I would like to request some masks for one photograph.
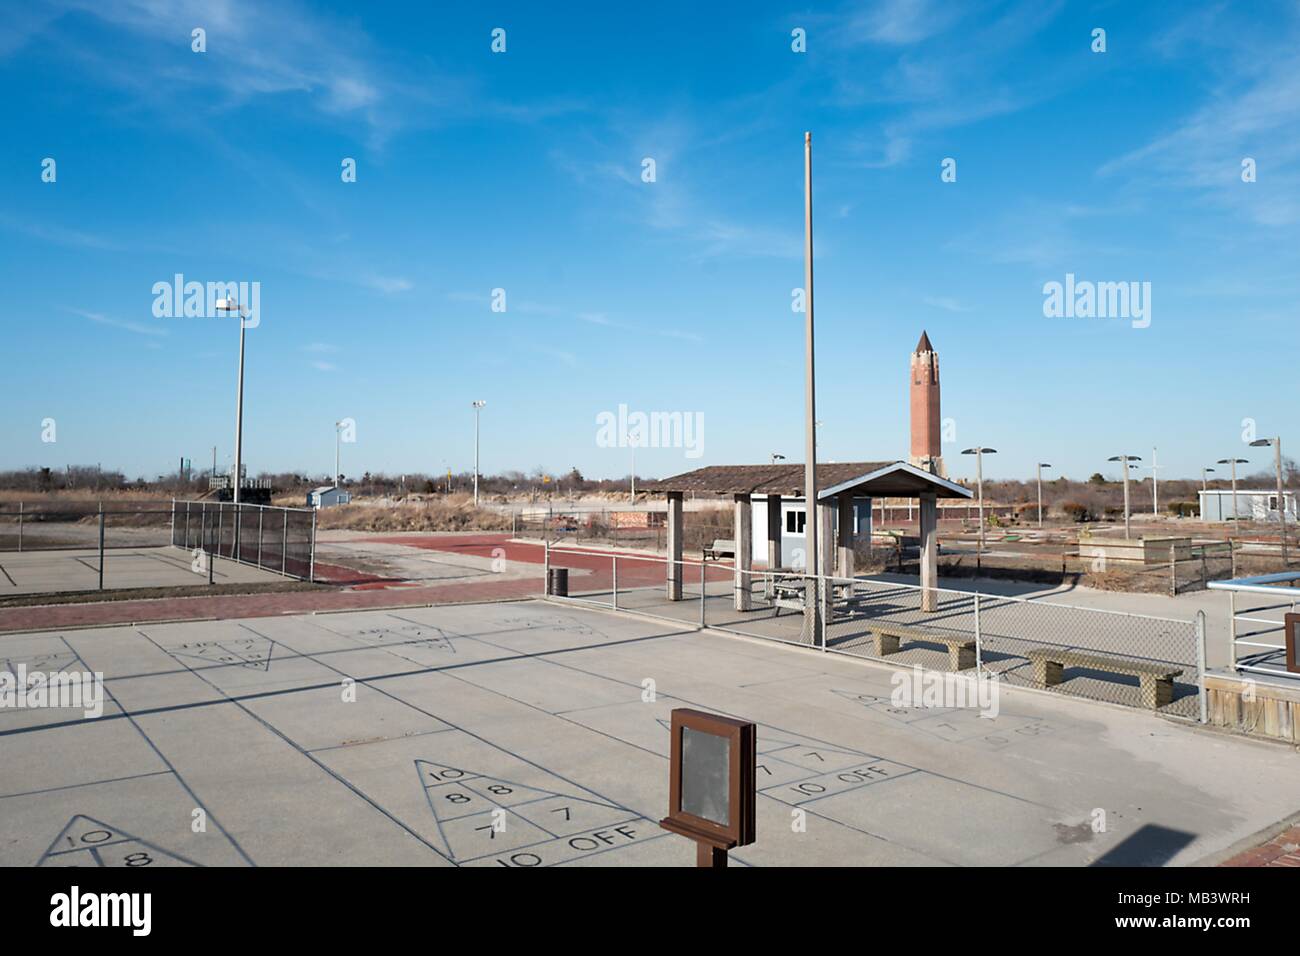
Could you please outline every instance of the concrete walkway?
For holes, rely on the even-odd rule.
[[[102,672],[108,697],[102,717],[87,719],[79,709],[0,710],[0,741],[10,770],[0,778],[0,865],[692,865],[694,848],[656,825],[666,808],[668,716],[679,705],[742,716],[760,723],[758,842],[732,856],[748,865],[1184,865],[1224,850],[1295,812],[1300,801],[1300,754],[1137,712],[1003,688],[996,718],[963,708],[897,706],[890,671],[834,656],[624,615],[531,601],[525,602],[0,635],[0,669]]]

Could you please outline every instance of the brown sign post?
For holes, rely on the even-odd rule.
[[[1297,637],[1297,632],[1300,628],[1300,614],[1292,613],[1286,613],[1284,617],[1285,647],[1285,665],[1288,672],[1295,673],[1300,673],[1300,641]]]
[[[756,724],[692,709],[678,708],[671,712],[671,756],[668,816],[660,821],[660,827],[697,841],[697,866],[726,867],[728,849],[753,843],[755,839],[756,781]]]

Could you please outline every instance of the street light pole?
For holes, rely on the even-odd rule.
[[[1202,499],[1200,509],[1200,519],[1204,520],[1204,512],[1205,502],[1208,496],[1207,473],[1215,471],[1215,469],[1206,467],[1202,467]]]
[[[1047,467],[1052,467],[1050,463],[1040,463],[1037,464],[1037,483],[1038,505],[1038,526],[1041,530],[1043,523],[1042,486],[1042,468]]]
[[[806,518],[805,523],[807,555],[805,566],[806,573],[813,575],[819,574],[818,521],[816,514],[816,429],[814,340],[812,173],[811,132],[805,132],[805,250],[805,473],[804,477]],[[810,639],[816,642],[818,630],[817,584],[813,580],[805,590],[805,614],[809,628]]]
[[[1237,484],[1236,465],[1248,463],[1248,460],[1237,458],[1224,458],[1216,461],[1217,464],[1231,464],[1231,470],[1232,502],[1233,508],[1233,517],[1234,527],[1239,531],[1240,525],[1240,517],[1238,509]]]
[[[1272,438],[1255,440],[1249,443],[1253,446],[1260,446],[1273,445],[1275,450],[1276,494],[1281,525],[1281,543],[1283,564],[1286,568],[1288,561],[1288,554],[1286,532],[1286,504],[1285,500],[1282,473],[1281,444],[1280,436]]]
[[[987,453],[996,453],[996,449],[978,446],[961,451],[964,454],[972,454],[976,455],[977,473],[978,505],[979,535],[978,540],[978,553],[982,553],[985,548],[985,526],[982,485],[982,454]]]
[[[1125,533],[1126,540],[1130,539],[1131,535],[1130,524],[1129,464],[1130,461],[1141,461],[1140,457],[1128,455],[1111,456],[1107,461],[1117,461],[1122,462]]]
[[[485,406],[485,400],[476,400],[471,403],[475,413],[475,438],[473,499],[474,507],[477,508],[479,503],[479,493],[478,489],[479,481],[479,425],[481,408]]]

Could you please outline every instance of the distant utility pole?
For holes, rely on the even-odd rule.
[[[1157,463],[1157,450],[1153,445],[1153,455],[1151,464],[1153,488],[1153,518],[1158,518],[1158,468],[1160,467]]]

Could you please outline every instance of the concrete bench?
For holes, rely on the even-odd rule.
[[[703,556],[706,560],[710,559],[717,560],[723,557],[735,557],[735,548],[733,540],[723,539],[717,539],[710,546],[703,549]]]
[[[975,639],[961,636],[950,636],[908,626],[872,620],[869,624],[872,632],[876,656],[883,657],[900,651],[902,642],[921,642],[942,644],[948,649],[948,670],[961,671],[975,666]]]
[[[1048,687],[1062,683],[1064,667],[1076,667],[1137,677],[1143,705],[1154,710],[1172,703],[1174,678],[1182,674],[1183,670],[1169,664],[1104,656],[1082,651],[1050,647],[1035,647],[1026,651],[1025,655],[1033,665],[1033,679],[1037,685]]]

